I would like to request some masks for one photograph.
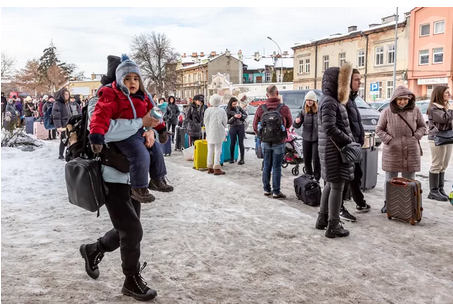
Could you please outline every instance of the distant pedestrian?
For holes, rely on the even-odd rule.
[[[64,154],[65,146],[66,146],[64,140],[66,137],[66,126],[69,120],[73,115],[70,105],[70,93],[66,88],[62,88],[61,90],[56,93],[55,98],[56,100],[53,105],[52,110],[52,115],[54,124],[57,130],[60,134],[59,159],[61,160],[65,160]]]
[[[43,111],[42,109],[43,115],[43,121],[45,129],[48,130],[48,136],[47,140],[51,140],[56,139],[56,129],[53,120],[52,111],[55,100],[53,96],[49,96],[46,102],[43,106]]]
[[[434,141],[434,137],[438,131],[452,130],[453,126],[453,104],[449,105],[450,93],[448,86],[437,86],[433,90],[427,112],[429,121],[429,132],[428,139],[431,152],[432,161],[429,173],[430,192],[428,198],[440,201],[449,201],[448,196],[444,190],[445,171],[448,167],[451,157],[453,149],[453,144],[435,146]]]
[[[175,102],[175,100],[174,96],[170,96],[168,99],[168,106],[166,107],[166,111],[164,117],[165,122],[166,120],[167,130],[172,132],[173,133],[172,138],[172,143],[174,143],[174,136],[177,123],[178,125],[178,120],[180,113],[179,107],[178,106]]]
[[[231,97],[229,101],[227,106],[227,110],[228,124],[230,125],[229,132],[231,142],[230,143],[230,152],[231,158],[228,163],[234,163],[234,153],[237,140],[239,144],[240,154],[240,159],[238,162],[239,166],[244,164],[244,158],[245,150],[244,146],[245,130],[245,123],[248,115],[246,111],[241,107],[239,105],[238,101],[235,97]]]
[[[423,137],[427,129],[421,111],[415,104],[415,95],[407,88],[403,86],[398,86],[390,100],[390,106],[383,110],[380,116],[376,129],[376,133],[384,144],[382,155],[382,170],[386,172],[386,184],[392,177],[397,177],[400,171],[403,177],[414,180],[416,172],[420,171],[421,167],[421,147],[419,142]]]
[[[197,140],[202,139],[202,131],[203,123],[205,108],[204,103],[204,99],[202,95],[194,95],[193,101],[190,105],[186,115],[188,136],[190,136],[191,145]]]

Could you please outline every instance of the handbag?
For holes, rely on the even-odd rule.
[[[353,142],[349,143],[340,149],[334,141],[329,137],[332,143],[333,143],[340,153],[341,159],[343,163],[360,163],[362,160],[362,147],[360,143]]]
[[[410,129],[412,131],[412,135],[414,138],[415,132],[409,123],[405,120],[403,116],[398,113],[397,113],[399,117],[403,120]],[[419,140],[417,140],[420,152],[420,156],[423,156],[423,151]]]
[[[65,174],[66,186],[68,194],[69,202],[86,210],[93,212],[97,211],[97,215],[99,218],[99,210],[101,206],[105,204],[105,198],[107,190],[102,177],[100,158],[92,159],[86,159],[78,157],[66,163],[65,168]]]
[[[453,130],[444,130],[442,131],[437,131],[434,137],[434,140],[435,146],[447,145],[448,144],[453,144]]]

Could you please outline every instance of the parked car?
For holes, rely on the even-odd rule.
[[[370,106],[374,109],[378,109],[384,104],[388,103],[390,101],[386,100],[382,100],[384,101],[374,101],[369,103]]]
[[[376,109],[380,112],[381,112],[391,104],[389,103],[391,102],[387,101],[386,102],[382,104],[379,108]]]
[[[430,102],[429,98],[428,100],[424,100],[418,101],[416,102],[416,106],[418,106],[423,116],[425,122],[428,127],[429,118],[428,120],[427,110]]]
[[[267,99],[267,97],[265,96],[257,96],[253,98],[249,103],[249,105],[254,106],[258,106],[262,104],[264,104]]]

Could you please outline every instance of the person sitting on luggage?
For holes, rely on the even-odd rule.
[[[299,128],[303,125],[302,138],[303,136],[303,151],[302,149],[305,169],[307,174],[314,176],[317,182],[319,182],[321,175],[321,169],[318,151],[318,123],[317,114],[318,110],[317,97],[314,91],[309,91],[305,96],[305,105],[303,111],[302,109],[293,123],[293,128]]]
[[[194,95],[193,101],[190,105],[186,115],[187,125],[187,131],[190,138],[190,145],[193,145],[194,142],[202,138],[202,132],[204,113],[205,112],[204,99],[203,95]]]
[[[144,116],[153,108],[153,104],[149,98],[143,84],[139,67],[126,55],[122,55],[121,61],[116,70],[116,80],[109,86],[105,86],[100,89],[98,102],[96,104],[94,112],[91,118],[89,139],[94,153],[100,153],[103,147],[104,141],[104,135],[108,131],[111,119],[116,119],[120,118],[124,119],[139,118]],[[126,156],[130,163],[131,186],[132,190],[131,197],[142,203],[148,203],[154,200],[148,189],[148,175],[150,163],[149,153],[145,146],[145,130],[141,127],[135,134],[124,140],[115,143],[119,150]],[[165,123],[162,121],[155,129],[160,133],[166,132]]]
[[[234,163],[234,152],[237,139],[239,141],[240,159],[238,162],[238,165],[244,165],[244,158],[245,150],[244,146],[245,130],[245,122],[248,115],[244,109],[238,105],[238,101],[235,97],[231,97],[228,104],[227,109],[228,124],[230,125],[229,132],[230,137],[231,141],[230,146],[231,160],[230,158],[229,163]]]
[[[207,158],[208,174],[221,175],[226,173],[221,170],[220,159],[222,151],[222,145],[226,137],[225,130],[227,126],[227,114],[223,109],[219,108],[222,98],[219,94],[213,94],[209,102],[210,106],[206,111],[204,115],[204,122],[206,133],[206,138],[208,145],[208,153]]]
[[[444,190],[444,186],[445,172],[451,159],[451,157],[453,150],[453,144],[449,144],[437,146],[434,143],[435,134],[439,131],[452,130],[453,126],[453,103],[449,107],[450,92],[448,86],[437,86],[433,90],[427,112],[429,121],[429,133],[428,138],[432,161],[429,173],[429,182],[430,192],[427,198],[442,201],[447,201],[450,199]]]
[[[415,180],[415,173],[421,170],[421,147],[419,142],[423,137],[427,128],[420,110],[415,104],[415,95],[407,88],[403,86],[399,86],[395,91],[390,101],[390,106],[383,110],[380,116],[376,129],[377,136],[381,139],[384,144],[382,155],[382,170],[386,172],[386,184],[392,177],[398,177],[398,173],[401,172],[402,177]]]

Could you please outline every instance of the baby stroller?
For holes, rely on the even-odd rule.
[[[303,140],[301,136],[294,132],[294,128],[288,132],[288,136],[286,140],[285,147],[285,154],[282,163],[282,168],[286,168],[290,164],[295,164],[295,167],[291,171],[294,176],[299,175],[299,166],[303,161],[303,156],[302,152],[303,146]],[[305,173],[305,166],[302,171]]]

